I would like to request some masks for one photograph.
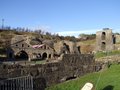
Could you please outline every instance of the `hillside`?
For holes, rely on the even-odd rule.
[[[25,35],[29,37],[38,38],[43,38],[41,37],[46,38],[44,37],[46,36],[42,35],[32,32],[22,32],[11,30],[0,30],[0,46],[3,47],[9,44],[11,39],[12,38],[16,35]]]
[[[119,75],[120,77],[120,65],[118,65],[114,64],[116,65],[111,65],[111,67],[103,71],[98,72],[89,74],[77,79],[69,81],[63,82],[65,83],[58,84],[54,86],[49,87],[45,90],[79,90],[83,87],[86,82],[89,82],[93,83],[95,90],[119,90],[120,88],[119,82],[120,80]]]
[[[81,53],[91,53],[95,50],[95,46],[96,40],[94,39],[90,40],[80,41],[76,43],[78,44],[76,45],[81,46]]]
[[[33,31],[35,32],[31,31],[27,31],[11,30],[0,30],[0,47],[3,48],[7,47],[9,45],[12,38],[17,35],[24,35],[30,38],[30,42],[31,40],[30,44],[39,44],[40,41],[44,41],[47,42],[47,40],[50,40],[54,43],[59,41],[64,40],[75,42],[77,42],[77,45],[81,46],[81,49],[83,53],[91,52],[94,48],[95,42],[95,36],[91,38],[90,34],[88,38],[87,36],[87,39],[82,40],[84,39],[75,38],[74,36],[60,36],[56,34],[57,35],[52,35],[51,33],[47,32],[42,33],[39,31]],[[92,47],[91,45],[92,43]]]

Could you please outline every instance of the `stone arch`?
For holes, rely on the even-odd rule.
[[[77,46],[77,49],[80,54],[81,52],[81,46]]]
[[[70,51],[69,45],[68,45],[65,43],[62,44],[66,47],[67,52],[71,52]]]
[[[61,48],[60,54],[65,53],[63,54],[67,54],[71,52],[70,51],[69,45],[68,45],[65,43],[63,43],[63,46]]]
[[[40,53],[38,53],[38,59],[41,59],[42,57]]]
[[[105,32],[102,32],[102,40],[105,40],[106,34]]]
[[[51,58],[51,54],[49,54],[49,60]]]
[[[38,54],[40,58],[41,56],[40,52],[39,54]]]
[[[104,42],[103,41],[101,46],[102,50],[105,50],[106,48],[106,43]]]
[[[112,36],[113,40],[113,44],[117,43],[116,42],[116,38],[113,34]]]
[[[28,60],[29,59],[29,55],[26,53],[27,52],[23,50],[19,52],[15,55],[15,59],[18,60]]]
[[[42,55],[42,59],[47,59],[47,53],[45,51]]]

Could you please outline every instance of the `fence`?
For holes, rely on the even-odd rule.
[[[9,79],[0,81],[0,90],[33,90],[33,77],[31,76],[24,76],[20,77],[12,78]]]

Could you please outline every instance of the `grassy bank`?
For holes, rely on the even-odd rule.
[[[112,50],[114,51],[104,52],[98,52],[95,54],[95,58],[98,58],[107,56],[116,55],[120,55],[120,50]]]
[[[78,79],[69,81],[55,85],[45,89],[48,90],[79,90],[83,87],[86,82],[90,82],[93,83],[94,87],[96,87],[96,89],[94,90],[120,90],[120,84],[119,86],[120,80],[120,65],[112,65],[109,69],[99,72],[86,75]]]

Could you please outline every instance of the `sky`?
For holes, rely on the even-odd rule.
[[[97,33],[95,32],[101,30],[104,28],[109,28],[113,29],[113,32],[119,32],[120,34],[120,0],[0,0],[0,25],[2,25],[2,19],[4,19],[4,26],[19,27],[23,27],[33,29],[40,29],[53,33],[57,33],[60,35],[64,35],[64,36],[68,35],[73,36],[77,36],[82,33],[92,34],[93,33]]]

